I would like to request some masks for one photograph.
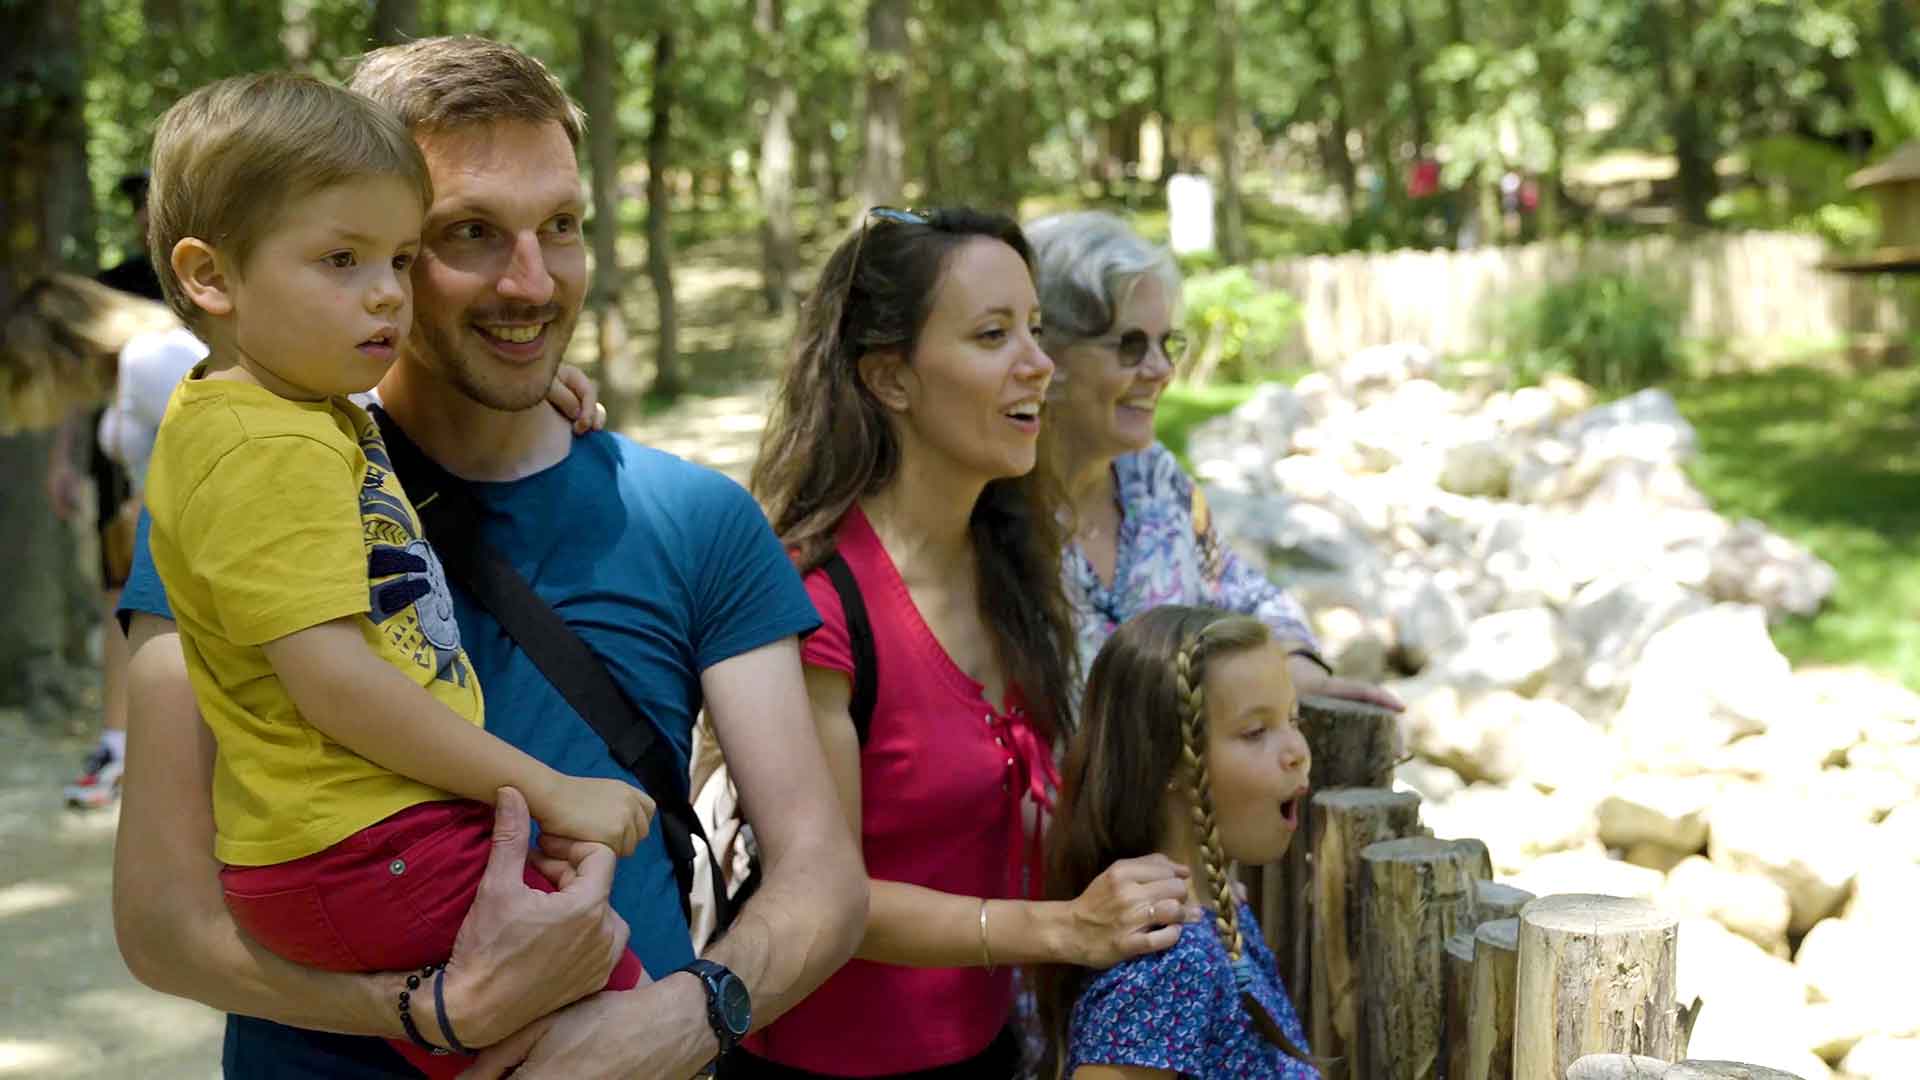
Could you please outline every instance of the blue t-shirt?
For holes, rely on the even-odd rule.
[[[482,533],[589,645],[640,711],[654,720],[687,767],[693,723],[702,704],[700,672],[722,661],[819,626],[819,618],[798,576],[755,501],[732,479],[616,435],[600,432],[576,439],[564,461],[520,481],[471,484],[484,511]],[[456,583],[452,589],[461,637],[487,696],[486,729],[567,775],[635,780],[613,761],[603,740],[565,701],[491,616]],[[660,829],[654,827],[634,855],[619,862],[610,903],[631,927],[630,946],[656,979],[694,959],[687,927]],[[148,551],[143,516],[131,575],[121,597],[121,609],[172,617]],[[237,1065],[233,1032],[229,1034],[227,1067],[235,1075],[266,1075]],[[382,411],[375,411],[389,442],[405,437]],[[261,1060],[285,1057],[285,1045]]]
[[[1178,942],[1170,950],[1129,959],[1094,977],[1075,1004],[1070,1021],[1067,1076],[1083,1064],[1099,1064],[1164,1069],[1194,1080],[1319,1080],[1316,1068],[1291,1058],[1262,1037],[1241,1002],[1226,948],[1211,920],[1184,926]],[[1249,988],[1297,1048],[1307,1051],[1307,1040],[1250,907],[1240,904],[1239,917],[1243,946],[1254,976]]]

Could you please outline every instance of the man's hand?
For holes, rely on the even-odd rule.
[[[502,788],[497,795],[492,849],[476,898],[457,934],[449,964],[446,988],[450,1018],[462,1041],[471,1046],[487,1046],[603,986],[626,946],[628,927],[607,905],[616,862],[608,848],[592,844],[575,845],[563,854],[573,856],[565,872],[553,876],[561,891],[546,894],[528,887],[523,880],[531,829],[526,801],[514,788]]]
[[[482,1053],[461,1080],[494,1080],[511,1072],[515,1080],[627,1080],[686,1080],[704,1067],[717,1054],[717,1043],[707,1020],[705,990],[693,975],[680,974],[624,992],[603,992],[538,1021]]]

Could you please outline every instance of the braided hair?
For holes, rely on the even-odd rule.
[[[1209,608],[1167,605],[1130,619],[1106,643],[1091,667],[1080,723],[1067,752],[1055,818],[1048,834],[1049,896],[1076,897],[1113,862],[1159,851],[1170,841],[1160,799],[1140,797],[1142,792],[1182,791],[1199,860],[1199,888],[1216,903],[1213,927],[1231,960],[1242,1006],[1263,1038],[1297,1060],[1311,1061],[1251,993],[1251,970],[1233,886],[1233,867],[1221,841],[1213,804],[1207,754],[1210,741],[1204,684],[1209,664],[1216,658],[1258,648],[1272,640],[1270,629],[1256,619]],[[1056,966],[1037,972],[1038,1009],[1048,1046],[1040,1076],[1055,1080],[1064,1077],[1071,1010],[1094,973],[1076,967]]]

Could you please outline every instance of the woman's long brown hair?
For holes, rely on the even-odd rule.
[[[1205,672],[1214,659],[1261,646],[1271,639],[1269,627],[1255,619],[1210,608],[1166,605],[1130,619],[1106,642],[1091,667],[1079,728],[1068,750],[1056,812],[1048,837],[1048,897],[1076,898],[1114,861],[1151,854],[1166,845],[1162,795],[1178,785],[1188,805],[1202,893],[1216,904],[1214,929],[1236,965],[1245,953],[1230,863],[1221,845],[1211,799],[1207,760],[1209,740],[1204,691]],[[1038,970],[1037,1007],[1048,1048],[1039,1075],[1046,1080],[1065,1076],[1072,1008],[1096,972],[1058,964]],[[1308,1060],[1251,994],[1242,989],[1241,1004],[1265,1038],[1291,1057]]]
[[[952,254],[977,237],[1007,244],[1032,266],[1032,253],[1017,224],[1003,216],[964,209],[942,209],[911,215],[874,216],[833,252],[800,312],[799,326],[751,477],[751,488],[804,574],[831,556],[839,524],[859,499],[883,491],[899,472],[901,451],[895,422],[860,378],[858,359],[871,350],[901,349],[909,362]],[[1035,723],[1050,737],[1070,729],[1075,655],[1071,609],[1062,585],[1061,554],[1065,540],[1060,487],[1043,452],[1033,473],[989,482],[974,507],[968,526],[977,568],[980,611],[1005,677],[1020,688]]]

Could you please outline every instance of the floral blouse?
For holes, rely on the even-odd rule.
[[[1121,519],[1112,585],[1104,584],[1079,545],[1069,545],[1063,556],[1064,579],[1074,607],[1082,678],[1106,639],[1129,617],[1163,604],[1204,604],[1260,618],[1281,637],[1317,646],[1302,606],[1255,567],[1235,554],[1215,533],[1203,497],[1166,446],[1158,443],[1145,450],[1116,458],[1113,467]]]

